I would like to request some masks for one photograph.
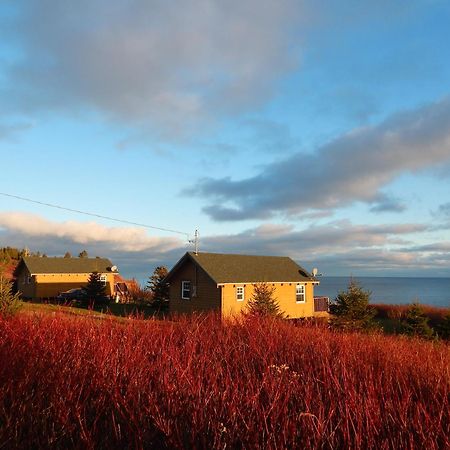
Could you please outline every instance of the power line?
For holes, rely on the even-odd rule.
[[[0,192],[0,195],[7,197],[18,199],[24,201],[58,209],[72,212],[88,216],[99,218],[126,224],[133,225],[145,228],[168,232],[173,233],[184,235],[189,239],[190,234],[185,232],[166,228],[153,226],[141,223],[120,219],[115,218],[98,214],[65,207],[32,199],[27,198],[11,194]]]

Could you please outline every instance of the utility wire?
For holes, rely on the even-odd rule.
[[[6,193],[0,192],[0,195],[7,197],[18,199],[24,201],[58,209],[72,212],[84,215],[113,221],[146,228],[151,229],[173,233],[184,235],[189,239],[189,233],[184,232],[176,230],[166,228],[153,226],[145,224],[124,220],[102,215],[79,210],[65,207],[58,205],[48,203],[15,195]]]

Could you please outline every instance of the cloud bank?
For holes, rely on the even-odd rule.
[[[206,178],[199,181],[197,185],[185,192],[195,195],[213,200],[204,210],[212,219],[219,221],[269,218],[277,213],[296,214],[317,210],[328,210],[346,206],[356,201],[374,204],[374,211],[401,211],[403,207],[397,200],[388,198],[381,190],[388,184],[404,173],[415,173],[450,161],[450,98],[414,110],[394,115],[378,125],[356,129],[321,147],[313,154],[297,153],[282,161],[266,166],[258,175],[242,180],[233,180],[229,177],[218,179]]]
[[[446,272],[450,263],[450,242],[431,242],[418,246],[414,240],[431,229],[428,225],[411,223],[405,224],[363,225],[344,220],[320,225],[312,225],[299,231],[288,225],[268,224],[246,230],[239,233],[203,236],[200,243],[200,251],[290,256],[309,269],[316,265],[326,274],[343,275],[367,273],[393,274],[419,274],[427,270],[434,274],[438,271]],[[110,257],[125,276],[134,276],[141,280],[146,279],[156,266],[162,264],[170,267],[187,251],[193,249],[177,238],[163,238],[151,236],[144,230],[130,227],[109,227],[93,222],[53,222],[36,215],[16,212],[0,213],[0,246],[28,247],[33,251],[40,251],[52,255],[63,255],[67,250],[76,255],[85,248],[91,256]]]

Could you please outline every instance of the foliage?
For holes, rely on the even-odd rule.
[[[401,320],[402,332],[409,335],[414,336],[426,338],[432,338],[434,333],[432,328],[428,324],[429,320],[426,316],[423,309],[419,303],[415,302],[410,305],[407,310],[405,318]]]
[[[153,296],[151,292],[141,286],[137,281],[133,279],[133,283],[128,286],[128,290],[130,298],[129,301],[137,304],[148,305],[152,303]]]
[[[440,337],[444,339],[450,340],[450,310],[449,310],[438,327],[437,331],[438,331],[439,338]]]
[[[12,291],[13,287],[13,283],[9,279],[4,276],[3,272],[0,271],[0,316],[4,318],[12,317],[19,310],[21,305],[20,298],[20,294],[18,293],[13,294]]]
[[[386,449],[419,448],[434,450],[449,448],[450,403],[448,373],[450,358],[448,345],[375,334],[335,333],[328,330],[304,325],[296,327],[280,320],[262,319],[224,325],[213,316],[204,316],[167,322],[138,320],[121,320],[70,316],[57,312],[41,315],[19,314],[7,322],[0,320],[0,441],[12,448],[260,448]]]
[[[362,289],[362,288],[353,278],[350,282],[346,291],[341,291],[330,305],[331,321],[331,326],[336,329],[351,331],[360,331],[372,329],[376,327],[376,323],[374,319],[376,311],[373,307],[369,305],[370,297],[371,293]]]
[[[85,250],[83,250],[83,251],[79,253],[78,257],[81,258],[87,258],[88,256],[88,252]]]
[[[92,272],[89,277],[87,285],[83,289],[84,294],[85,292],[87,302],[90,306],[94,306],[96,304],[103,303],[107,303],[106,288],[100,277],[101,277],[100,273],[96,272]]]
[[[251,299],[248,301],[247,308],[244,313],[251,316],[269,316],[281,318],[284,317],[284,313],[280,309],[279,305],[274,296],[275,288],[267,283],[255,283],[253,287],[253,293]]]
[[[168,269],[164,266],[159,266],[155,268],[153,274],[149,278],[146,288],[148,292],[152,293],[152,305],[159,307],[166,307],[169,299],[169,285],[164,280],[168,273]]]

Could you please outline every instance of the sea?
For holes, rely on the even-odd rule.
[[[353,277],[353,280],[357,281],[363,289],[371,292],[370,303],[397,304],[407,304],[417,301],[423,304],[438,307],[450,308],[450,278],[421,278],[399,277]],[[314,292],[314,296],[325,296],[334,299],[340,291],[346,290],[350,281],[350,277],[342,277],[322,276],[318,278],[320,285],[315,287]]]

